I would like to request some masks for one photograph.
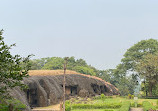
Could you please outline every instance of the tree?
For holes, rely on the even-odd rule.
[[[132,71],[134,72],[136,68],[137,63],[143,58],[143,56],[147,55],[148,54],[154,54],[158,52],[158,41],[154,39],[150,39],[146,40],[143,40],[134,45],[130,48],[127,51],[124,55],[124,57],[121,61],[124,66],[124,68],[126,72],[128,71]]]
[[[89,68],[90,67],[80,66],[75,66],[73,69],[74,71],[84,74],[95,76],[96,74],[93,69]]]
[[[158,54],[148,54],[142,58],[137,65],[137,72],[144,78],[144,82],[146,86],[147,85],[148,87],[150,97],[151,95],[152,97],[152,92],[153,88],[158,82]]]
[[[140,60],[142,60],[144,56],[148,55],[149,54],[156,54],[158,51],[158,41],[154,39],[149,39],[147,40],[143,40],[135,44],[127,50],[125,54],[124,53],[124,58],[122,59],[120,64],[117,66],[116,70],[115,75],[118,75],[118,77],[123,77],[132,75],[132,78],[135,83],[135,84],[132,85],[138,85],[139,81],[138,83],[140,77],[139,77],[140,75],[137,69],[137,64],[139,64]]]
[[[49,60],[50,61],[45,64],[44,65],[42,68],[43,69],[52,70],[63,69],[63,67],[64,59],[60,57],[53,57]]]
[[[30,60],[31,68],[31,70],[38,70],[42,69],[43,66],[51,60],[51,58],[47,57],[48,58],[44,58],[38,59]]]
[[[63,69],[64,58],[60,57],[53,57],[49,58],[50,57],[46,58],[36,59],[30,61],[32,71],[33,70],[38,70],[42,69],[49,70],[57,70],[61,69],[59,70]],[[75,60],[75,57],[71,56],[73,57],[69,57],[67,67],[68,70],[73,70],[80,73],[91,75],[96,75],[99,71],[95,68],[90,65],[87,65],[86,61],[82,59],[79,59]]]
[[[29,56],[25,58],[20,57],[19,55],[14,55],[16,56],[11,55],[10,50],[14,45],[15,47],[15,44],[14,44],[10,46],[6,45],[4,41],[3,40],[2,34],[3,30],[1,30],[0,33],[0,96],[1,98],[5,98],[8,97],[8,93],[9,93],[8,89],[13,88],[17,86],[21,86],[19,87],[23,88],[26,86],[20,81],[22,81],[24,77],[28,77],[28,71],[30,67],[30,65],[28,64],[30,56]],[[22,64],[24,65],[21,65]]]

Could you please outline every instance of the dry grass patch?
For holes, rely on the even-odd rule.
[[[55,75],[60,75],[64,74],[64,71],[62,70],[30,70],[29,73],[30,76],[42,76]],[[75,71],[68,70],[67,69],[66,74],[81,74],[76,72]]]

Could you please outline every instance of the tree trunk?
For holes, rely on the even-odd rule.
[[[152,96],[152,87],[153,87],[151,83],[149,83],[149,96]]]
[[[146,98],[148,96],[148,92],[146,88]]]

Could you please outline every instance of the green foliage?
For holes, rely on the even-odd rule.
[[[158,74],[157,76],[158,72],[158,54],[153,54],[155,55],[151,54],[148,54],[146,55],[141,59],[137,65],[137,71],[139,74],[140,75],[144,78],[144,85],[147,87],[145,87],[148,91],[150,95],[151,97],[152,95],[153,85],[154,87],[157,83],[158,85]]]
[[[104,100],[108,98],[114,98],[111,96],[106,96],[103,94],[99,95],[101,96],[94,96],[93,99],[97,100],[102,99],[100,100],[104,99]]]
[[[128,99],[134,99],[134,95],[128,94]]]
[[[92,76],[96,75],[93,69],[92,69],[88,67],[81,66],[77,66],[72,69],[75,70],[75,71],[83,74],[94,75]]]
[[[106,109],[103,111],[115,111],[112,109]]]
[[[150,40],[143,40],[137,43],[128,49],[124,55],[124,57],[121,61],[121,62],[116,68],[113,72],[113,77],[114,75],[115,80],[110,83],[114,84],[119,90],[121,95],[133,94],[134,92],[135,86],[138,85],[138,80],[140,76],[138,71],[137,70],[137,66],[144,57],[145,56],[149,54],[156,54],[158,51],[158,41],[153,39],[148,39]],[[131,77],[129,79],[129,75],[130,73]]]
[[[151,110],[149,109],[156,110],[156,109],[151,103],[147,101],[143,101],[142,105],[143,103],[143,110],[146,111]]]
[[[119,110],[120,111],[129,111],[130,107],[130,103],[131,102],[128,101],[124,102]]]
[[[158,84],[154,84],[152,91],[152,95],[154,96],[158,96]]]
[[[42,68],[45,64],[51,60],[51,58],[47,57],[49,58],[44,58],[38,59],[30,60],[31,68],[31,70],[38,70],[42,69]]]
[[[118,83],[117,84],[113,84],[119,89],[119,91],[121,95],[121,96],[125,96],[129,94],[129,93],[132,94],[134,93],[135,83],[134,84],[133,80],[131,76],[127,77],[124,77],[118,78]]]
[[[44,65],[42,68],[43,69],[52,70],[63,69],[64,59],[59,57],[52,57],[51,60],[48,60],[50,61],[45,64]]]
[[[26,109],[26,105],[22,104],[21,101],[14,99],[8,99],[4,100],[1,100],[0,109],[0,111],[8,111],[10,106],[14,107],[13,108],[13,111],[22,111],[20,110]]]
[[[0,111],[8,111],[9,110],[9,106],[5,104],[0,104]]]
[[[128,95],[128,99],[131,99],[131,96],[133,95],[129,94]]]
[[[106,70],[102,70],[98,71],[98,75],[97,76],[108,82],[112,83],[113,84],[117,83],[117,79],[114,77],[117,75],[114,75],[114,69],[110,69]]]
[[[106,98],[107,97],[103,94],[100,95],[102,101],[104,101]]]
[[[131,99],[134,99],[134,95],[131,95]]]
[[[65,58],[57,57],[53,57],[49,58],[44,58],[32,60],[30,62],[31,66],[32,65],[31,69],[34,70],[38,70],[42,69],[47,70],[54,70],[63,69],[64,59]],[[80,73],[90,75],[96,75],[97,71],[95,68],[89,65],[87,65],[87,63],[82,59],[77,59],[76,61],[74,57],[69,57],[68,60],[67,69],[69,70],[73,70]]]
[[[71,111],[70,102],[71,101],[66,101],[65,104],[65,111]]]
[[[22,85],[21,81],[24,77],[28,77],[28,71],[30,67],[29,60],[30,56],[29,56],[25,58],[20,57],[19,55],[14,55],[16,56],[11,55],[10,50],[14,45],[15,47],[15,44],[14,44],[10,46],[6,45],[4,41],[3,42],[2,31],[0,31],[0,95],[3,99],[4,98],[8,97],[8,89],[13,88],[17,86],[21,86],[19,87],[24,88],[27,86],[23,84]]]
[[[72,105],[72,109],[104,109],[109,108],[116,109],[121,107],[121,103],[98,103],[100,104],[96,103],[94,104],[74,104]]]
[[[142,103],[137,103],[137,107],[142,107]],[[132,102],[131,105],[131,107],[135,107],[135,102]]]
[[[137,61],[138,63],[140,59],[141,60],[143,57],[144,56],[148,54],[154,54],[158,52],[158,41],[154,39],[150,39],[146,40],[143,40],[134,45],[130,48],[129,48],[125,54],[124,53],[124,57],[121,61],[123,62],[124,66],[125,69],[128,70],[134,71],[136,67]]]

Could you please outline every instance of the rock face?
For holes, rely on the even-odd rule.
[[[11,93],[11,95],[20,100],[25,104],[28,106],[27,111],[31,110],[30,107],[42,107],[50,105],[55,104],[62,100],[63,92],[63,75],[49,75],[45,76],[32,76],[28,78],[25,78],[23,82],[29,86],[29,89],[23,91],[18,88],[13,89]],[[119,94],[118,89],[109,83],[104,81],[101,79],[96,77],[88,76],[81,74],[66,74],[66,96],[68,97],[77,95],[83,97],[89,97],[104,93],[106,95],[117,95]]]

